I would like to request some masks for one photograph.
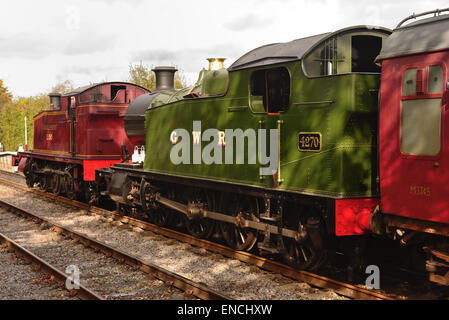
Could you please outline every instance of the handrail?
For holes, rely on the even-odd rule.
[[[418,14],[413,13],[412,15],[404,19],[397,25],[396,29],[402,26],[402,24],[411,19],[415,19],[422,16],[430,14],[434,14],[435,18],[437,15],[439,16],[441,12],[449,11],[449,8],[444,8],[446,9],[438,9],[431,11],[425,12]]]

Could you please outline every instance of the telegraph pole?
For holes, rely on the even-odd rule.
[[[26,116],[24,117],[25,123],[25,151],[28,151],[27,140],[27,118]]]

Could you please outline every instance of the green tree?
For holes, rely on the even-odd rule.
[[[11,102],[12,99],[12,95],[8,92],[8,88],[5,86],[3,81],[1,79],[0,81],[0,106],[4,105],[3,104]]]
[[[129,64],[129,82],[136,84],[145,88],[151,91],[154,91],[156,87],[156,81],[154,72],[150,71],[155,67],[143,64],[141,60],[139,64]],[[179,89],[183,88],[187,86],[187,82],[185,77],[179,69],[175,74],[174,85],[175,89]]]
[[[51,93],[56,93],[65,94],[70,92],[74,90],[75,89],[74,86],[73,82],[69,80],[67,80],[57,84],[51,89]]]
[[[29,148],[33,148],[33,117],[41,111],[49,108],[49,96],[45,93],[29,97],[21,97],[13,98],[4,85],[2,81],[0,81],[0,140],[4,146],[4,150],[15,151],[17,150],[20,144],[25,144],[25,117],[26,115],[27,140]],[[64,86],[68,88],[68,83],[64,81]]]
[[[4,146],[5,150],[16,151],[20,144],[25,145],[25,117],[26,115],[27,139],[28,147],[33,148],[33,117],[41,111],[49,108],[49,99],[46,93],[31,97],[21,97],[15,99],[9,103],[5,104],[0,109],[0,140]]]

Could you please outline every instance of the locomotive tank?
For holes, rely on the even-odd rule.
[[[148,110],[152,108],[176,102],[181,100],[212,96],[226,92],[228,83],[228,71],[224,69],[214,70],[201,70],[197,81],[194,86],[176,90],[174,88],[174,76],[177,70],[175,67],[160,66],[153,69],[156,77],[156,88],[154,92],[142,95],[134,100],[128,108],[124,118],[124,125],[127,136],[136,145],[145,145],[145,138],[148,131],[149,119],[145,119]]]

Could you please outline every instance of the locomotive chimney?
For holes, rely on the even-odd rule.
[[[156,77],[156,87],[155,91],[169,90],[173,90],[174,88],[174,75],[177,70],[175,67],[160,66],[153,69],[151,70],[155,73]]]

